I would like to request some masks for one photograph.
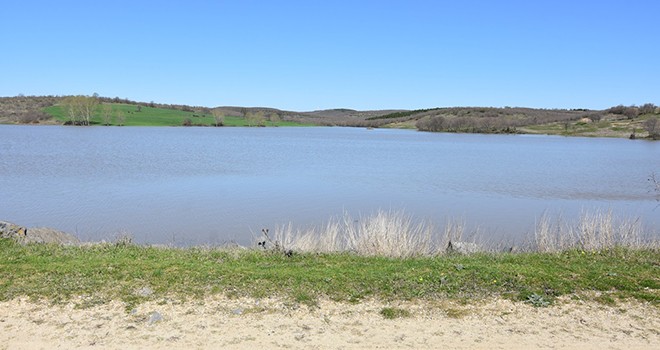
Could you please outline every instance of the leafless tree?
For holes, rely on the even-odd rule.
[[[644,125],[645,130],[649,133],[649,137],[655,140],[660,138],[660,123],[658,118],[657,117],[653,117],[646,120],[643,125]]]
[[[260,111],[256,111],[258,112],[247,112],[245,117],[246,123],[247,121],[248,126],[265,126],[265,120],[264,113]]]
[[[219,108],[211,110],[211,114],[214,116],[215,124],[216,127],[225,125],[224,124],[224,112],[220,109]]]
[[[81,99],[82,116],[84,121],[84,125],[90,125],[92,116],[93,115],[98,104],[98,98],[94,96],[88,97],[83,96]]]
[[[656,106],[652,103],[647,103],[639,107],[639,113],[643,115],[644,114],[654,114],[656,109]]]
[[[102,105],[101,112],[102,121],[104,125],[109,126],[112,122],[112,115],[113,110],[112,105],[106,103]]]
[[[280,121],[281,119],[279,113],[275,112],[268,114],[268,120],[271,122],[276,123]]]
[[[125,115],[123,111],[119,109],[117,109],[115,113],[116,113],[116,119],[117,125],[122,126],[125,124],[126,119]]]

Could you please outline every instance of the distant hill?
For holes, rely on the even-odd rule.
[[[190,125],[211,126],[220,124],[226,126],[288,126],[301,125],[409,128],[424,131],[487,133],[535,133],[569,135],[626,137],[631,136],[645,137],[658,134],[653,127],[660,110],[656,105],[648,103],[641,106],[617,106],[604,110],[572,109],[538,109],[518,107],[450,107],[409,110],[386,110],[360,111],[349,109],[333,109],[304,112],[290,111],[267,107],[220,106],[212,107],[165,104],[152,102],[141,102],[125,99],[96,96],[97,106],[89,124],[132,125]],[[61,124],[67,122],[67,114],[62,105],[67,96],[17,96],[13,97],[0,97],[0,123],[26,124],[30,123]],[[118,122],[119,118],[102,118],[102,113],[109,114],[108,110],[122,118],[122,122]],[[659,121],[656,128],[660,129]]]

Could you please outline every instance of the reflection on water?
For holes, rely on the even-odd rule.
[[[640,216],[646,225],[657,232],[660,222],[660,212],[647,179],[653,171],[660,173],[660,143],[617,139],[595,139],[542,136],[436,134],[402,130],[341,128],[174,128],[60,127],[0,126],[0,218],[29,226],[49,226],[75,233],[87,240],[110,239],[120,231],[131,233],[138,242],[188,244],[215,244],[231,241],[247,244],[262,227],[272,227],[290,222],[300,225],[319,224],[346,211],[355,215],[367,214],[379,209],[401,209],[417,217],[431,220],[441,226],[448,217],[459,217],[493,236],[514,236],[531,231],[535,221],[544,211],[561,212],[566,218],[577,217],[581,209],[612,208],[618,215]]]

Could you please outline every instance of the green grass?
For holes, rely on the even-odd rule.
[[[112,120],[111,125],[118,125],[117,112],[121,113],[125,119],[124,126],[182,126],[184,119],[190,119],[193,125],[214,126],[216,121],[212,115],[193,112],[188,112],[174,109],[156,108],[145,106],[141,106],[138,112],[138,106],[130,104],[109,103],[112,107]],[[66,112],[60,105],[55,105],[44,109],[45,112],[51,115],[57,120],[65,123],[68,119]],[[245,118],[237,116],[225,116],[224,126],[249,126]],[[280,121],[274,122],[266,121],[265,126],[306,126],[310,125],[288,121]],[[91,120],[91,125],[103,125],[103,120],[101,116],[101,106],[97,106],[96,111]]]
[[[380,314],[386,319],[406,318],[411,316],[410,312],[404,309],[388,307],[381,309]]]
[[[381,300],[433,300],[441,298],[452,300],[479,300],[486,297],[501,297],[519,301],[542,300],[550,302],[562,295],[605,301],[633,298],[657,304],[660,300],[660,251],[620,249],[597,252],[571,251],[560,253],[481,254],[466,256],[444,256],[404,259],[377,257],[364,257],[345,253],[323,254],[295,254],[291,257],[268,251],[188,248],[184,249],[105,244],[87,246],[21,245],[10,240],[0,239],[0,301],[23,296],[48,299],[54,302],[70,300],[74,297],[85,296],[86,303],[102,303],[109,300],[121,300],[131,305],[147,300],[167,298],[193,299],[219,294],[231,297],[251,296],[256,297],[277,296],[312,306],[321,297],[344,302],[358,302],[366,298],[377,298]],[[143,297],[137,291],[146,286],[154,293]],[[593,298],[593,292],[605,292],[608,297]]]

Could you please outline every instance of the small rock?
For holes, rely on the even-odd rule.
[[[29,228],[24,243],[53,243],[67,245],[76,245],[80,244],[80,240],[76,237],[68,233],[57,230],[50,228],[38,227],[40,228]]]
[[[239,308],[232,310],[232,313],[235,315],[241,315],[243,313],[243,309]]]
[[[0,238],[9,238],[19,240],[24,239],[27,233],[27,228],[8,222],[4,221],[0,221]]]
[[[467,242],[452,242],[450,241],[447,247],[446,252],[452,254],[450,253],[457,254],[471,254],[483,251],[481,247],[475,243]]]
[[[148,323],[151,325],[152,324],[162,321],[163,319],[162,315],[159,312],[155,311],[150,315]]]
[[[8,222],[0,221],[0,238],[11,238],[22,244],[33,243],[53,243],[67,245],[76,245],[80,244],[79,239],[72,235],[64,232],[49,228],[27,228]]]
[[[151,288],[147,287],[143,287],[138,290],[136,294],[143,297],[147,297],[153,294],[153,290]]]

